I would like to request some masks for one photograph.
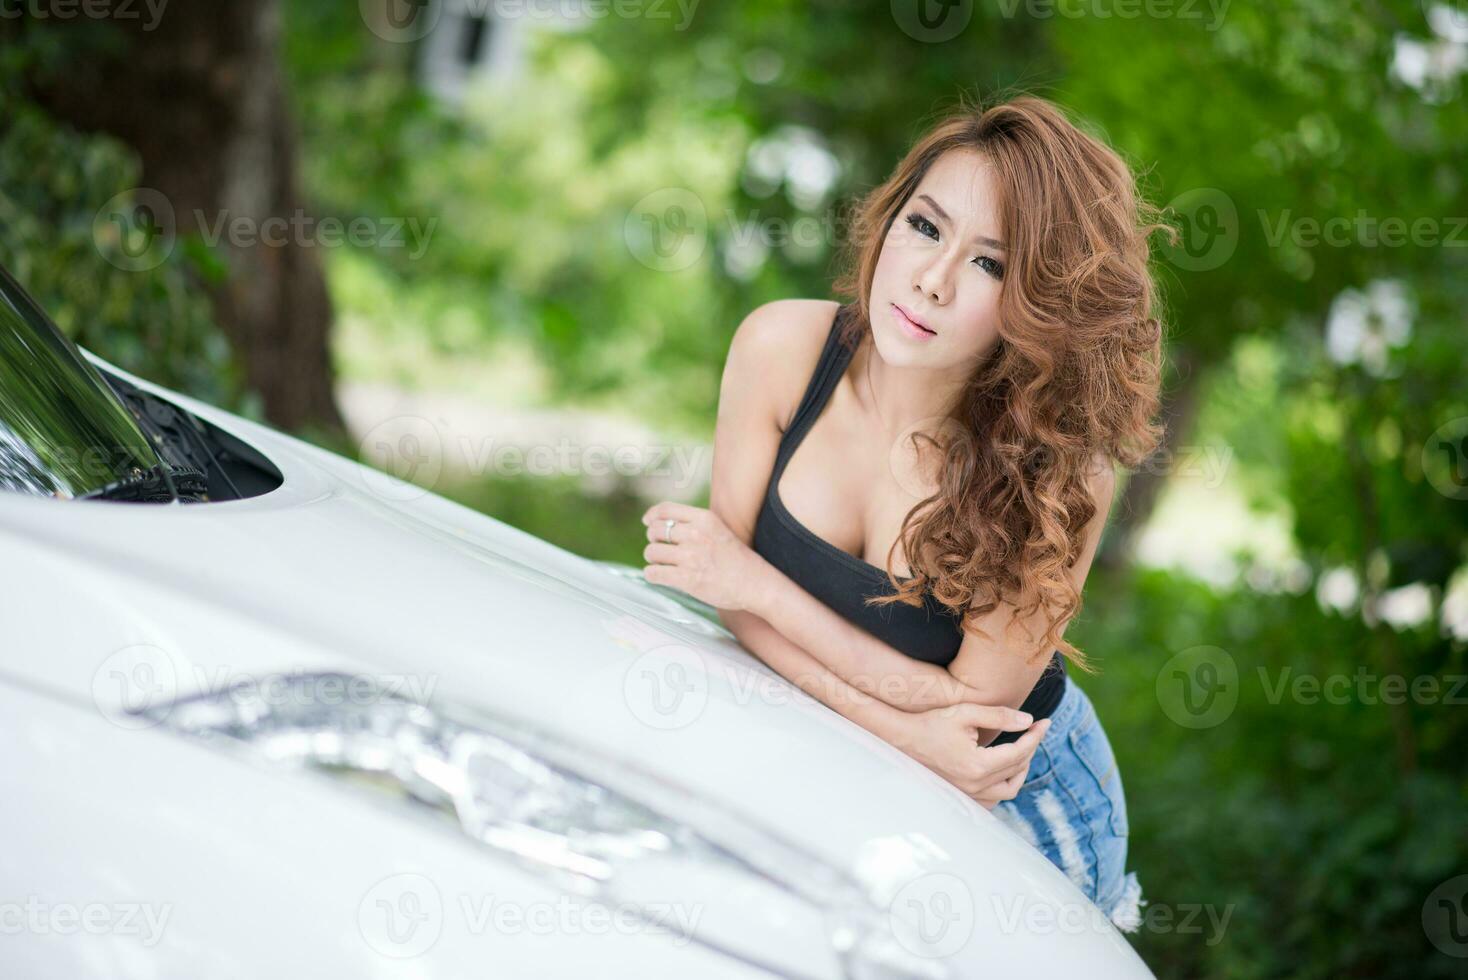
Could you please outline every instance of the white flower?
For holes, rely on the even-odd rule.
[[[1447,592],[1440,610],[1443,632],[1457,640],[1468,640],[1468,566],[1459,569],[1449,581]]]
[[[1371,374],[1380,377],[1387,375],[1391,351],[1406,345],[1412,334],[1413,304],[1401,279],[1379,279],[1371,282],[1365,290],[1345,289],[1333,301],[1327,321],[1326,344],[1329,356],[1339,364],[1360,363]]]
[[[1377,612],[1381,619],[1397,631],[1417,626],[1428,620],[1432,616],[1434,600],[1432,588],[1418,581],[1381,594],[1377,604]]]
[[[1318,579],[1316,592],[1317,600],[1322,609],[1345,612],[1354,607],[1359,597],[1360,590],[1358,578],[1352,569],[1344,567],[1336,567],[1325,572]]]

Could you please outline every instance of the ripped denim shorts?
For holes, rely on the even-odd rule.
[[[991,812],[1059,867],[1123,932],[1136,932],[1141,923],[1141,890],[1135,872],[1125,872],[1128,835],[1127,812],[1121,776],[1110,744],[1088,696],[1067,674],[1065,691],[1052,716],[1051,726],[1037,748],[1025,783],[1014,799],[998,803]]]

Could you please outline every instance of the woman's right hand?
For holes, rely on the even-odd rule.
[[[1048,717],[1030,725],[1028,715],[1012,708],[963,702],[951,706],[903,714],[900,720],[902,740],[899,747],[988,809],[1000,802],[1014,797],[1025,782],[1033,755],[1050,724]],[[1014,742],[994,747],[978,745],[979,732],[983,730],[1025,731],[1024,735]]]

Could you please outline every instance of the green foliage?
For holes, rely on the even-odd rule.
[[[1138,949],[1159,976],[1259,977],[1456,977],[1455,963],[1429,946],[1420,921],[1425,898],[1438,884],[1462,872],[1468,857],[1462,822],[1465,791],[1461,748],[1468,733],[1468,711],[1442,703],[1452,683],[1444,683],[1436,703],[1374,704],[1385,662],[1397,659],[1409,675],[1451,677],[1464,674],[1463,644],[1448,652],[1431,627],[1403,632],[1363,630],[1359,618],[1323,612],[1311,593],[1263,595],[1246,590],[1219,592],[1158,571],[1089,583],[1085,619],[1075,627],[1076,643],[1102,657],[1104,673],[1086,683],[1116,749],[1131,815],[1129,863],[1138,869],[1145,899],[1180,909],[1194,903],[1231,911],[1221,942],[1159,925],[1142,930]],[[1223,649],[1237,666],[1238,706],[1216,726],[1190,730],[1159,713],[1158,670],[1177,651],[1203,644]],[[1299,677],[1349,677],[1347,698],[1295,697],[1294,685]],[[1404,770],[1397,731],[1407,731],[1416,747],[1415,769]]]

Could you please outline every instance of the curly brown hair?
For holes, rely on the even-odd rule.
[[[924,590],[963,616],[965,629],[1013,596],[1019,620],[1043,608],[1047,626],[1036,658],[1056,647],[1080,669],[1093,671],[1084,653],[1062,638],[1062,629],[1081,608],[1082,598],[1065,573],[1082,555],[1084,531],[1098,509],[1086,482],[1099,458],[1133,468],[1158,447],[1162,434],[1158,413],[1162,364],[1160,298],[1149,268],[1152,232],[1170,229],[1137,190],[1131,170],[1116,152],[1077,127],[1055,103],[1026,93],[986,106],[961,103],[917,141],[889,178],[855,203],[835,292],[855,297],[840,340],[849,345],[871,343],[871,289],[879,255],[891,225],[936,159],[952,149],[977,149],[994,168],[1000,190],[998,213],[1010,254],[999,300],[999,341],[966,384],[953,415],[957,438],[916,434],[943,452],[938,489],[909,510],[886,563],[893,594],[869,597],[867,603],[921,605]],[[901,543],[914,576],[901,581],[891,573],[892,555]]]

